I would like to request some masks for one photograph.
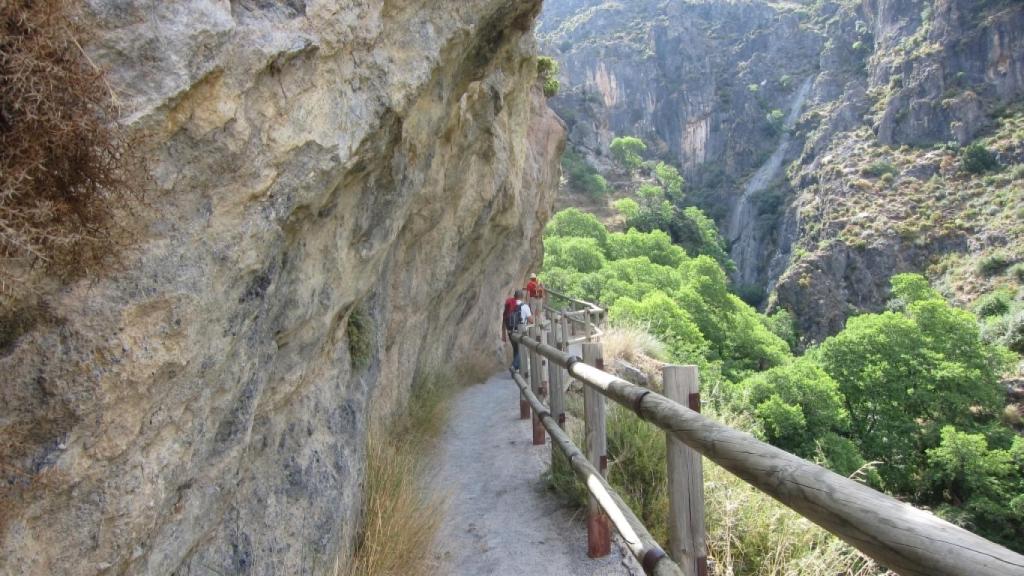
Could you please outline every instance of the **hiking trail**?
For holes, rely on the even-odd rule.
[[[444,521],[435,542],[434,555],[438,573],[456,576],[515,576],[522,575],[595,576],[640,574],[644,573],[618,541],[613,541],[612,552],[607,558],[589,559],[586,553],[585,511],[572,510],[562,498],[547,488],[541,476],[548,467],[551,446],[533,446],[531,440],[531,422],[518,419],[518,390],[508,374],[503,373],[462,391],[453,399],[449,419],[437,457],[438,467],[433,481],[436,491],[450,495]]]

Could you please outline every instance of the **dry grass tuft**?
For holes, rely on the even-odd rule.
[[[384,431],[371,433],[368,446],[363,528],[355,554],[348,566],[338,566],[335,576],[384,576],[414,574],[426,576],[433,573],[430,551],[446,505],[446,495],[431,494],[429,457],[447,422],[449,399],[460,386],[495,373],[494,364],[469,364],[462,367],[457,374],[428,376],[415,386],[406,412]]]
[[[601,338],[605,360],[621,359],[631,363],[639,356],[644,356],[656,359],[666,359],[667,353],[665,345],[643,327],[635,326],[616,326],[608,329]]]
[[[336,571],[337,576],[353,576],[421,574],[430,574],[429,551],[441,520],[445,502],[443,497],[426,493],[423,480],[426,470],[420,456],[396,438],[383,439],[376,435],[369,441],[365,495],[364,525],[357,551],[350,564]]]
[[[117,127],[113,94],[104,81],[102,72],[93,65],[80,45],[85,31],[73,0],[0,0],[0,292],[8,292],[39,262],[63,276],[85,272],[99,264],[110,252],[115,230],[114,209],[133,195],[128,185],[130,143]]]

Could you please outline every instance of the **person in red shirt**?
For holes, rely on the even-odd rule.
[[[526,286],[526,291],[531,298],[537,298],[542,299],[544,296],[544,285],[538,280],[537,275],[534,273],[530,275],[530,279]]]

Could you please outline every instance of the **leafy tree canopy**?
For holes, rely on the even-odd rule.
[[[608,233],[606,227],[593,215],[574,208],[570,208],[556,213],[545,229],[545,237],[557,236],[562,237],[589,237],[597,241],[599,245],[604,246],[607,240]]]
[[[641,165],[643,161],[641,154],[646,150],[646,145],[641,139],[630,136],[618,137],[613,139],[610,145],[610,151],[612,156],[619,165],[626,170],[631,171],[638,169]]]

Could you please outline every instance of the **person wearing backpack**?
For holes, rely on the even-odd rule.
[[[532,315],[529,305],[523,301],[524,294],[523,290],[516,290],[513,295],[505,301],[503,312],[503,342],[506,338],[506,332],[513,349],[513,359],[509,370],[511,375],[520,370],[520,350],[519,343],[512,339],[513,332],[518,332],[521,326],[527,322]]]
[[[532,298],[539,299],[543,299],[545,295],[545,289],[543,284],[539,280],[536,273],[531,274],[526,287],[527,294]]]

